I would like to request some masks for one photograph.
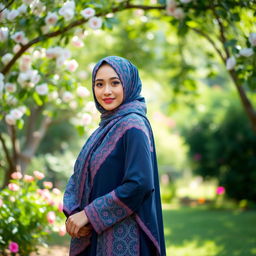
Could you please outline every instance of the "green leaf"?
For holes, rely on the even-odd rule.
[[[36,104],[40,106],[43,105],[43,102],[37,93],[33,93],[33,99],[35,100]]]

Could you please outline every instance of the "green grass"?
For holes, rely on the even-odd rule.
[[[256,255],[256,211],[209,210],[200,208],[185,208],[171,209],[163,209],[164,219],[165,235],[167,251],[167,256],[245,256]]]
[[[256,211],[215,210],[213,209],[209,210],[202,207],[196,207],[192,208],[188,207],[180,207],[176,209],[163,209],[165,233],[167,252],[167,256],[247,256],[256,255]],[[50,246],[53,245],[69,246],[69,236],[60,237],[56,234],[52,234],[48,242]]]

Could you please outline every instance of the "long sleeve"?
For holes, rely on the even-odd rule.
[[[135,128],[131,128],[125,132],[123,139],[125,158],[124,169],[125,167],[122,183],[115,189],[109,193],[94,200],[87,206],[84,209],[89,221],[97,233],[99,234],[116,223],[130,215],[137,210],[147,197],[154,191],[153,178],[153,172],[149,138],[142,130]]]

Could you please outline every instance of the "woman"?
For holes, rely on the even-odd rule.
[[[96,106],[101,113],[101,121],[99,126],[89,138],[83,147],[76,161],[73,174],[68,182],[64,196],[64,212],[67,218],[66,223],[67,232],[71,235],[70,255],[111,256],[131,256],[166,255],[165,248],[157,165],[154,139],[150,124],[146,116],[146,107],[144,98],[140,96],[142,84],[136,67],[126,59],[115,56],[110,56],[100,60],[94,68],[92,76],[93,93]]]

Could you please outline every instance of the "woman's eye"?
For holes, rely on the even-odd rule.
[[[96,83],[96,85],[94,86],[101,87],[102,87],[103,84],[101,83]]]
[[[115,85],[119,85],[121,83],[118,81],[113,81],[114,86]]]

